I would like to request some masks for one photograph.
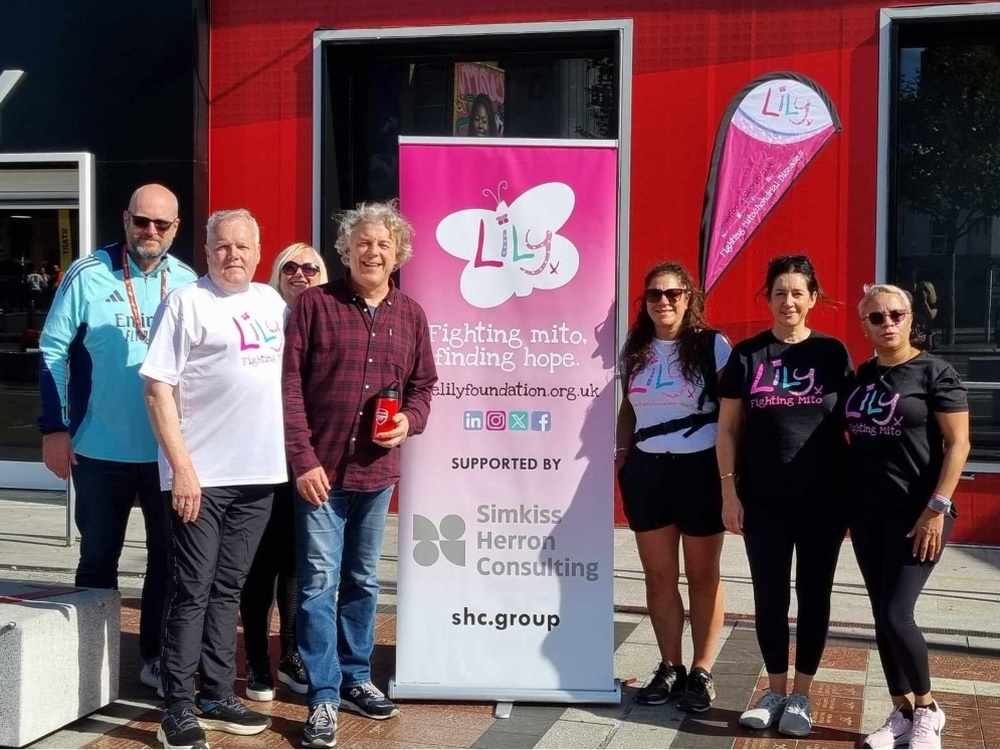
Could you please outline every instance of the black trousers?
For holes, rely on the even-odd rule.
[[[923,504],[909,511],[887,509],[884,503],[879,503],[858,513],[851,521],[851,538],[855,553],[870,599],[874,618],[877,644],[890,695],[901,696],[911,692],[917,695],[927,694],[931,689],[928,654],[925,640],[914,619],[915,604],[938,560],[921,562],[913,556],[913,540],[906,537],[922,511]],[[941,547],[947,544],[955,520],[950,515],[945,518]]]
[[[787,673],[790,636],[788,619],[791,597],[791,569],[794,549],[796,564],[795,588],[798,602],[796,634],[796,672],[813,676],[818,669],[825,646],[829,627],[832,587],[840,550],[846,531],[846,521],[829,514],[817,512],[817,508],[838,507],[813,496],[802,500],[803,506],[769,507],[749,504],[745,506],[744,537],[751,573],[755,602],[756,635],[769,674]],[[843,502],[839,497],[829,503]]]
[[[256,669],[261,669],[269,664],[268,645],[272,607],[276,599],[279,615],[280,627],[279,636],[282,658],[296,651],[296,616],[298,600],[295,554],[295,521],[293,504],[296,500],[293,484],[287,481],[275,488],[272,508],[268,522],[242,591],[240,610],[244,634],[244,642],[248,664]]]
[[[172,513],[174,564],[167,608],[161,665],[167,710],[195,706],[195,671],[200,670],[202,696],[212,700],[222,700],[232,695],[236,675],[237,623],[241,591],[269,517],[274,485],[202,488],[201,508],[194,522],[184,523],[176,513]]]
[[[171,568],[170,507],[160,489],[157,462],[131,463],[93,459],[77,454],[77,464],[71,468],[76,495],[75,521],[80,533],[80,557],[74,583],[79,587],[118,589],[118,568],[130,513],[137,497],[144,519],[147,555],[145,577],[142,590],[140,624],[140,652],[144,661],[159,659],[166,593]]]

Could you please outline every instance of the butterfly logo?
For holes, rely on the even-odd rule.
[[[575,194],[567,184],[555,182],[545,183],[525,191],[509,205],[501,195],[508,188],[508,183],[501,180],[496,193],[484,188],[483,195],[496,202],[495,210],[473,208],[460,210],[445,217],[438,225],[436,231],[437,242],[449,254],[468,261],[460,280],[460,293],[468,303],[479,308],[492,308],[504,303],[512,296],[525,297],[536,289],[550,290],[564,286],[575,276],[579,268],[579,253],[572,241],[558,233],[571,215],[575,204]]]

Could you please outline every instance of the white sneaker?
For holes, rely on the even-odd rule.
[[[799,737],[808,737],[812,728],[811,713],[811,704],[807,695],[800,693],[793,693],[789,697],[779,723],[778,732],[784,735]]]
[[[753,707],[742,713],[740,717],[740,725],[752,729],[765,729],[769,727],[784,713],[787,697],[768,689],[758,700]]]
[[[914,712],[912,734],[909,747],[921,750],[939,750],[942,746],[942,734],[946,719],[944,711],[935,702],[929,707],[922,708],[915,707]]]
[[[164,698],[164,694],[161,679],[161,673],[159,660],[154,660],[145,663],[140,673],[140,681],[142,684],[155,689],[159,698]]]
[[[913,728],[912,712],[903,710],[902,706],[895,706],[882,726],[867,736],[864,741],[862,747],[874,750],[907,747],[910,741]]]

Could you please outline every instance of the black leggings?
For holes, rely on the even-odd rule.
[[[790,591],[793,548],[796,554],[796,591],[798,603],[796,638],[796,671],[808,675],[816,674],[825,646],[829,625],[832,587],[841,545],[845,536],[846,524],[828,515],[816,513],[816,508],[837,507],[810,501],[807,506],[767,509],[750,505],[745,508],[744,539],[751,571],[755,602],[756,635],[768,674],[787,673],[790,638],[788,617],[791,597]]]
[[[295,561],[294,514],[292,505],[295,501],[292,482],[276,486],[271,514],[242,591],[240,609],[244,632],[244,642],[248,665],[262,671],[269,664],[268,643],[272,606],[276,599],[280,623],[279,638],[282,658],[296,651],[296,616],[298,600],[298,591]]]
[[[914,619],[915,603],[934,568],[936,561],[919,562],[912,554],[913,540],[906,537],[923,508],[910,512],[896,511],[879,504],[877,508],[860,514],[851,522],[851,538],[858,564],[863,576],[871,603],[874,618],[877,644],[890,695],[900,696],[912,693],[923,696],[931,691],[927,645]],[[942,549],[950,535],[954,520],[949,514],[945,519],[942,541]]]

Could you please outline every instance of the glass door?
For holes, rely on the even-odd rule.
[[[66,163],[66,155],[57,155],[63,162],[40,161],[24,163],[25,155],[0,155],[0,487],[27,489],[65,489],[65,484],[44,468],[37,421],[40,414],[39,373],[39,338],[52,301],[72,260],[92,251],[92,201],[89,186],[89,161],[82,170],[79,163]]]

